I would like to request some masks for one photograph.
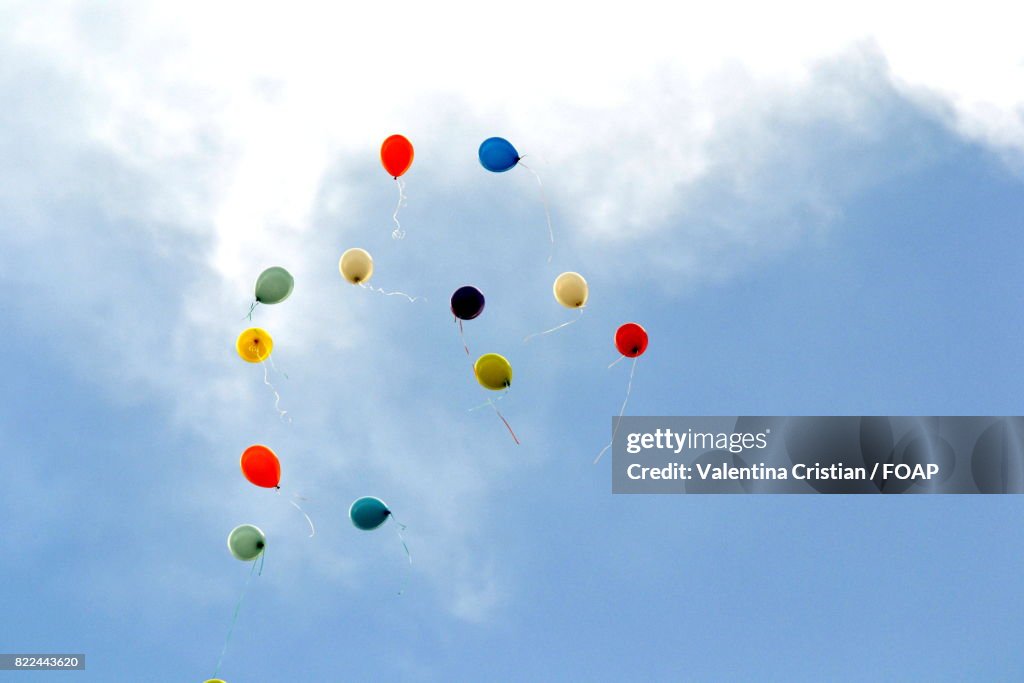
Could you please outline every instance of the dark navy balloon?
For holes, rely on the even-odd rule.
[[[479,148],[479,159],[484,168],[493,172],[504,172],[512,168],[518,163],[520,156],[512,144],[503,138],[497,137],[492,137],[485,140]]]
[[[352,522],[356,527],[362,530],[371,530],[375,529],[385,522],[390,513],[383,501],[374,497],[363,497],[356,500],[350,507],[349,515]]]
[[[465,320],[471,320],[479,316],[484,309],[485,301],[483,294],[476,288],[472,286],[463,286],[456,290],[451,298],[451,311],[458,318]]]

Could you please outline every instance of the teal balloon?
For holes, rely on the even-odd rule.
[[[374,497],[362,497],[353,502],[350,508],[349,515],[353,525],[362,530],[371,530],[375,529],[385,522],[391,513],[383,501]]]
[[[265,534],[257,527],[246,523],[235,528],[230,532],[227,542],[228,548],[234,557],[242,561],[252,561],[259,557],[264,551],[266,543]]]
[[[291,274],[282,267],[274,266],[263,271],[257,279],[255,287],[255,297],[258,302],[264,304],[277,304],[288,298],[292,292],[294,285],[294,280]]]

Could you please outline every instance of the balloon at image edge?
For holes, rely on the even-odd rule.
[[[241,561],[251,561],[256,559],[264,552],[266,544],[266,537],[263,531],[251,524],[244,524],[236,527],[229,534],[227,541],[228,549],[235,558]]]
[[[480,385],[489,390],[498,391],[509,388],[512,380],[512,368],[507,358],[495,353],[481,355],[474,364],[474,373]]]
[[[236,343],[236,349],[239,356],[245,361],[251,363],[261,363],[271,356],[273,345],[273,339],[265,329],[252,327],[245,330],[238,337]]]
[[[468,285],[459,288],[453,293],[450,303],[450,309],[455,317],[467,321],[477,318],[483,311],[485,306],[485,299],[482,293],[478,288]]]
[[[373,274],[374,266],[372,257],[366,250],[359,248],[350,248],[344,252],[339,261],[339,272],[349,283],[357,285],[369,281]]]
[[[630,322],[622,325],[616,331],[614,340],[617,350],[624,356],[630,358],[636,358],[642,355],[646,351],[648,344],[648,335],[645,329],[637,323]]]
[[[287,270],[279,266],[273,266],[263,271],[257,279],[255,286],[255,298],[258,303],[270,305],[280,303],[287,299],[293,291],[294,285],[294,278]]]
[[[393,134],[384,140],[381,147],[380,154],[381,163],[387,173],[396,179],[405,174],[412,165],[414,158],[414,149],[410,141],[401,134]]]
[[[350,519],[356,528],[366,531],[374,530],[383,524],[392,513],[384,502],[378,498],[370,496],[365,496],[354,501],[350,507],[349,514]]]
[[[280,488],[281,471],[280,462],[276,455],[269,447],[259,444],[254,444],[243,451],[240,460],[240,467],[244,477],[252,484],[265,488]]]
[[[575,272],[564,272],[555,279],[553,286],[554,297],[558,303],[567,308],[576,309],[585,306],[589,296],[589,287],[583,276]]]
[[[521,158],[514,146],[504,138],[498,137],[492,137],[483,141],[480,146],[478,152],[479,161],[486,170],[496,173],[505,172],[516,166]]]

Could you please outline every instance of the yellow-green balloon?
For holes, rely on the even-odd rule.
[[[474,365],[474,372],[478,382],[484,387],[494,391],[505,389],[511,385],[512,375],[512,369],[508,360],[499,354],[490,353],[480,356]]]
[[[266,543],[266,536],[256,525],[242,524],[233,529],[229,535],[227,542],[228,548],[234,557],[242,561],[252,561],[259,557],[264,551]]]

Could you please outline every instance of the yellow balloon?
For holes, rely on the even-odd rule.
[[[479,383],[487,389],[495,391],[505,389],[511,385],[512,375],[512,369],[508,360],[499,354],[490,353],[480,356],[474,365],[474,373]]]
[[[360,248],[352,248],[343,253],[339,262],[339,270],[342,276],[349,282],[353,284],[357,284],[368,281],[371,277],[373,273],[373,260],[370,254],[366,251]]]
[[[236,348],[239,355],[243,360],[252,363],[262,362],[270,356],[273,346],[273,340],[266,330],[259,328],[249,328],[242,332],[237,339]]]
[[[589,293],[589,289],[586,280],[579,274],[575,272],[565,272],[558,276],[554,282],[553,291],[555,299],[563,306],[569,308],[579,308],[585,306]]]
[[[226,683],[224,680],[220,679],[208,679],[208,680],[203,683]]]

